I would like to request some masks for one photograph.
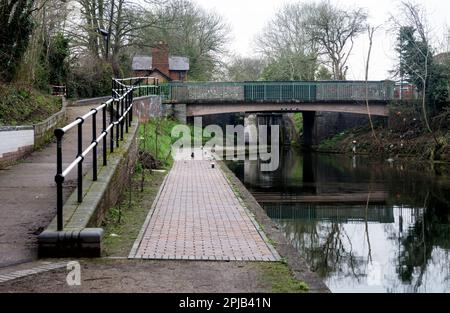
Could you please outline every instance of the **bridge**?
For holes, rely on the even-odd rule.
[[[257,82],[203,82],[181,83],[176,82],[161,86],[161,91],[167,104],[186,105],[186,117],[227,113],[291,112],[335,112],[367,114],[366,100],[368,100],[371,114],[377,116],[388,116],[387,103],[394,99],[394,82],[390,81],[329,81],[302,81],[270,82],[261,81]]]
[[[395,82],[390,81],[296,81],[276,82],[259,81],[255,82],[172,82],[162,86],[160,91],[163,96],[165,104],[172,108],[175,119],[185,122],[191,117],[230,113],[258,114],[257,123],[268,125],[282,123],[280,113],[288,113],[301,112],[303,116],[303,146],[310,146],[319,142],[320,138],[326,137],[334,133],[324,133],[324,124],[335,133],[349,127],[358,125],[368,115],[385,117],[389,115],[388,103],[394,99]],[[361,117],[353,116],[343,117],[342,113],[359,114]]]

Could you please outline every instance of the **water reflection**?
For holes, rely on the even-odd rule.
[[[272,173],[259,172],[259,161],[229,163],[230,167],[245,184],[265,209],[270,217],[280,225],[287,236],[316,272],[323,277],[329,288],[334,292],[450,292],[450,265],[449,261],[450,241],[450,187],[445,177],[429,176],[418,170],[416,165],[396,164],[372,161],[358,157],[354,158],[334,155],[302,154],[290,148],[283,152],[280,170]]]

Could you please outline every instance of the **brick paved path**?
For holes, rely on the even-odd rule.
[[[267,242],[265,235],[256,228],[256,223],[249,215],[232,190],[222,172],[217,166],[213,170],[209,161],[176,161],[165,181],[136,242],[130,254],[130,258],[155,259],[224,260],[271,261],[279,260],[279,255]]]

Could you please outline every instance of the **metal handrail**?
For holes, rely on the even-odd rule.
[[[107,166],[107,136],[109,133],[110,143],[110,153],[114,152],[114,140],[116,147],[119,147],[119,141],[124,141],[124,127],[127,134],[133,120],[133,95],[135,90],[139,88],[139,94],[141,95],[140,81],[134,83],[140,86],[128,86],[120,82],[128,80],[132,81],[137,78],[129,79],[112,79],[112,96],[109,100],[97,107],[90,109],[90,111],[62,128],[55,129],[54,133],[57,141],[57,169],[55,178],[57,193],[57,231],[62,231],[64,227],[63,222],[63,184],[67,176],[76,166],[78,170],[77,177],[77,200],[80,204],[83,200],[83,178],[82,176],[83,162],[89,153],[92,152],[92,169],[93,181],[97,181],[98,168],[97,163],[97,148],[101,141],[103,145],[102,151],[103,161],[103,166]],[[74,160],[63,170],[62,159],[62,142],[64,135],[76,126],[78,130],[77,147],[77,154]],[[90,145],[83,150],[82,144],[83,130],[83,123],[92,116],[92,139]],[[101,134],[97,137],[97,113],[102,112],[102,129]],[[149,95],[150,89],[147,88],[145,95]],[[138,80],[148,80],[150,78],[144,77]],[[107,121],[107,114],[109,110],[109,124]],[[159,87],[155,85],[157,88],[156,92],[159,93]],[[116,133],[114,137],[114,128],[116,128]],[[156,82],[157,78],[151,78]]]

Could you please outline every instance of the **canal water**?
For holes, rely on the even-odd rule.
[[[450,292],[450,184],[446,175],[432,172],[415,164],[371,160],[366,157],[304,153],[291,148],[282,150],[279,170],[273,172],[260,172],[261,161],[244,161],[228,162],[228,166],[245,185],[269,215],[279,226],[315,272],[321,276],[332,292]]]

